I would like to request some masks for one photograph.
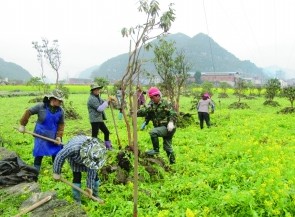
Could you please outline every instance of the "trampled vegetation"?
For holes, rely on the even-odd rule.
[[[263,106],[264,97],[256,97],[249,99],[242,99],[251,107],[247,109],[228,109],[229,105],[237,101],[237,97],[229,93],[229,98],[219,99],[216,94],[212,97],[216,105],[215,113],[211,114],[212,128],[200,130],[195,110],[190,112],[192,98],[181,96],[180,111],[193,114],[194,124],[182,129],[178,128],[173,141],[177,164],[170,166],[165,153],[161,149],[160,156],[165,165],[156,164],[152,165],[157,173],[150,173],[143,164],[139,168],[139,191],[138,216],[157,216],[161,217],[170,216],[185,216],[189,217],[198,216],[294,216],[295,210],[295,163],[294,159],[295,145],[295,118],[294,114],[280,114],[276,112],[291,105],[286,98],[276,98],[281,107]],[[29,165],[33,164],[32,150],[33,144],[33,139],[31,135],[18,133],[13,127],[19,125],[19,120],[24,110],[34,104],[29,102],[34,96],[0,97],[1,108],[0,135],[2,146],[17,153]],[[131,178],[125,184],[117,184],[118,173],[108,173],[108,178],[101,175],[100,197],[105,200],[105,205],[101,205],[84,197],[82,204],[89,216],[132,216],[133,202],[133,183]],[[64,143],[78,133],[84,133],[90,135],[90,127],[86,105],[89,87],[80,87],[82,91],[70,90],[69,100],[82,118],[77,120],[66,120]],[[53,190],[58,191],[58,197],[73,201],[70,187],[61,182],[54,181],[52,177],[52,166],[50,158],[45,158],[43,163],[39,181],[42,191]],[[116,144],[116,135],[110,109],[106,112],[108,119],[106,123],[112,133],[111,138],[115,150],[108,152],[108,165],[115,162],[119,150]],[[141,153],[151,148],[148,132],[152,127],[150,123],[144,131],[138,130],[139,148]],[[121,141],[123,147],[128,144],[126,129],[124,121],[116,120]],[[18,213],[18,208],[1,202],[1,208],[11,207],[4,216],[11,216]],[[63,169],[62,176],[69,180],[73,178],[67,163]],[[33,116],[27,126],[28,130],[33,131],[35,117]],[[144,119],[138,117],[138,129]],[[131,163],[134,156],[130,155]],[[117,109],[114,115],[117,119]],[[132,177],[132,170],[128,176]]]

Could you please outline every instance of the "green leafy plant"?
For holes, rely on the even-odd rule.
[[[152,216],[291,216],[295,213],[294,202],[295,173],[294,156],[295,139],[294,134],[294,114],[277,114],[276,108],[262,106],[264,98],[260,97],[250,100],[244,99],[245,102],[251,104],[251,109],[235,110],[228,109],[229,105],[237,100],[229,89],[229,97],[222,99],[222,107],[216,106],[215,114],[211,115],[211,119],[216,125],[202,130],[194,123],[184,128],[178,128],[173,141],[177,162],[167,170],[155,165],[151,166],[159,171],[152,177],[143,165],[139,164],[138,201],[138,215],[143,217]],[[3,114],[0,123],[1,130],[0,135],[4,142],[3,147],[15,152],[29,165],[33,164],[32,148],[33,144],[33,137],[27,134],[22,134],[12,129],[17,123],[25,108],[32,106],[28,102],[33,96],[19,96],[17,97],[1,97],[1,103]],[[99,196],[106,202],[103,206],[84,197],[82,201],[82,206],[89,216],[131,216],[133,208],[133,196],[134,180],[130,178],[125,184],[115,184],[116,173],[110,173],[108,181],[101,178],[99,190]],[[69,98],[82,118],[75,120],[67,119],[63,141],[65,145],[72,136],[80,132],[91,135],[91,129],[87,114],[86,102],[89,90],[88,86],[69,86],[70,91]],[[63,183],[53,180],[51,158],[45,157],[42,166],[39,182],[42,191],[56,190],[58,198],[73,202],[71,188]],[[26,199],[22,197],[1,201],[1,216],[11,216],[17,214],[19,205]],[[114,132],[114,125],[110,119],[105,122],[112,133],[111,137],[114,147],[114,151],[109,151],[107,165],[116,164],[116,160],[119,149]],[[146,132],[138,129],[138,149],[143,152],[150,148],[150,139],[147,132],[151,126],[147,126]],[[125,121],[117,121],[118,129],[123,144],[128,145]],[[191,97],[182,96],[180,101],[181,109],[184,113],[189,112]],[[68,180],[72,180],[72,173],[68,163],[65,163],[61,175]],[[290,106],[290,102],[285,98],[277,97],[277,101],[284,107]],[[27,126],[27,130],[32,130],[35,120],[33,116]],[[160,150],[159,158],[168,163],[164,151]],[[83,177],[82,189],[86,186]],[[107,110],[107,116],[111,116],[111,112]],[[18,86],[21,90],[28,87]],[[131,169],[130,177],[134,175]],[[12,207],[9,211],[5,207]]]

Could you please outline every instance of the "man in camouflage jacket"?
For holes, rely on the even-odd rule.
[[[148,92],[148,94],[151,100],[146,107],[142,108],[143,109],[138,110],[137,115],[140,117],[145,117],[145,122],[141,129],[144,129],[145,125],[147,125],[149,121],[152,121],[154,128],[149,132],[153,146],[153,149],[146,152],[149,155],[154,155],[159,154],[159,137],[163,137],[163,148],[166,152],[171,165],[175,163],[175,155],[172,146],[172,139],[177,127],[175,125],[177,118],[177,114],[170,103],[164,99],[161,98],[161,93],[157,87],[151,87]]]

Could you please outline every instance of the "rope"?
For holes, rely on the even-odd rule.
[[[208,39],[210,48],[211,58],[213,68],[213,72],[217,71],[215,69],[215,67],[213,55],[212,49],[211,40],[209,33],[209,29],[207,20],[207,16],[206,13],[204,0],[203,1],[203,6],[205,18],[207,31],[207,35],[209,36]]]

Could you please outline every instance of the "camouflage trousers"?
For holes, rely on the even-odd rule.
[[[166,126],[160,126],[152,129],[149,133],[152,141],[156,142],[157,144],[156,145],[159,146],[159,141],[158,138],[161,137],[163,138],[163,148],[167,153],[171,153],[173,152],[172,143],[172,139],[174,134],[176,130],[177,129],[174,129],[170,132],[169,133]],[[152,144],[154,145],[156,144]]]

